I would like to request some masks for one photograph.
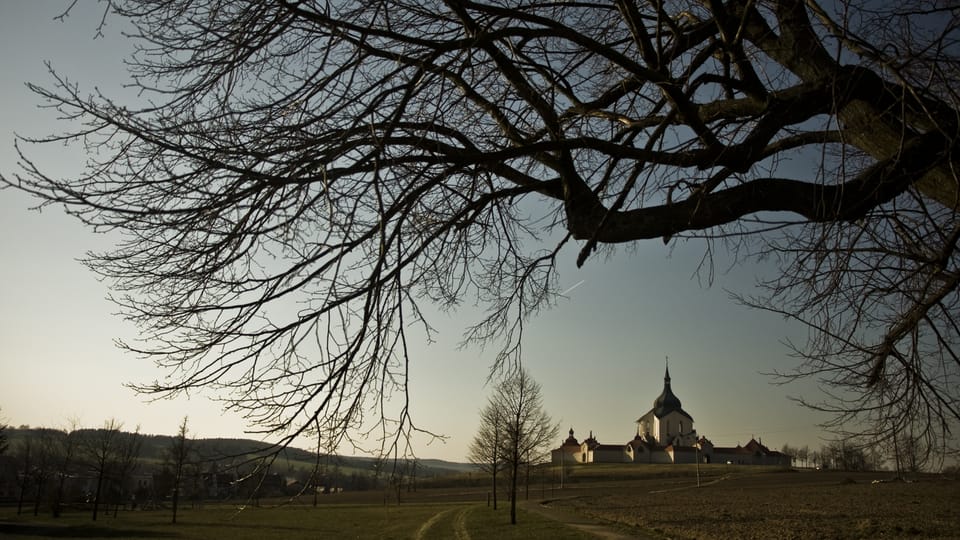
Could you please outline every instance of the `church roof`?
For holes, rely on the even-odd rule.
[[[592,449],[600,445],[600,444],[594,436],[592,431],[590,431],[589,437],[583,441],[583,444],[586,444],[588,448]]]
[[[681,403],[678,397],[672,392],[671,385],[671,380],[668,365],[665,371],[664,384],[664,388],[660,395],[655,400],[651,411],[657,418],[661,418],[673,412],[677,412],[681,414],[692,421],[692,417],[682,409]]]
[[[660,449],[661,450],[665,448],[657,443],[655,440],[649,439],[649,440],[637,435],[633,439],[626,444],[631,447],[635,450],[639,448],[645,448],[649,451],[656,450]]]
[[[574,431],[572,426],[569,431],[569,436],[561,446],[564,447],[570,446],[579,448],[580,444],[574,436]]]

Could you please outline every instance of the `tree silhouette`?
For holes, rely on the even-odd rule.
[[[480,412],[480,424],[477,431],[468,448],[468,459],[482,471],[491,475],[491,485],[493,509],[496,510],[498,506],[498,475],[505,467],[505,461],[503,453],[505,414],[503,404],[498,401],[495,396],[491,396],[484,407]]]
[[[188,437],[188,417],[185,415],[178,429],[177,435],[172,439],[169,447],[166,451],[165,460],[173,467],[173,485],[171,505],[172,509],[172,515],[171,522],[175,524],[177,521],[177,514],[180,495],[182,491],[184,475],[184,468],[193,449],[191,441]]]
[[[545,447],[554,437],[559,428],[544,410],[541,386],[532,377],[527,370],[522,369],[506,377],[497,387],[494,399],[503,414],[501,423],[502,437],[501,456],[509,473],[510,487],[510,514],[511,524],[517,524],[516,508],[520,467],[541,462],[545,454]]]
[[[122,423],[114,419],[106,420],[101,428],[86,431],[81,444],[84,457],[92,474],[97,478],[93,494],[92,520],[97,521],[100,505],[104,500],[104,492],[109,491],[111,483],[118,474],[118,469],[122,454],[123,440]]]
[[[29,435],[19,440],[14,453],[17,461],[18,503],[17,501],[17,516],[21,515],[26,495],[32,476],[36,451],[34,447],[34,440]]]
[[[530,464],[536,464],[542,460],[545,454],[544,446],[548,444],[558,429],[544,409],[541,386],[535,381],[526,369],[509,372],[497,385],[480,414],[480,423],[476,434],[469,447],[469,460],[492,477],[494,510],[497,508],[497,478],[499,472],[506,471],[509,475],[510,518],[512,524],[516,524],[516,506],[520,466],[525,467],[528,474]]]
[[[77,467],[77,460],[81,442],[81,433],[79,429],[79,420],[70,420],[68,427],[62,430],[55,439],[55,454],[54,472],[56,480],[56,488],[52,500],[52,511],[53,517],[60,517],[62,511],[65,494],[66,481],[74,472]]]
[[[131,476],[139,465],[139,459],[143,441],[139,426],[137,426],[133,432],[121,432],[118,441],[116,468],[115,479],[116,477],[116,489],[115,493],[117,497],[114,509],[114,517],[117,517],[120,505],[124,503],[126,497],[125,488],[128,484]]]
[[[518,361],[525,320],[556,297],[556,260],[572,245],[579,265],[601,248],[648,239],[704,238],[742,256],[768,256],[782,268],[763,297],[743,300],[809,324],[812,340],[796,347],[804,362],[793,376],[816,375],[837,399],[815,405],[879,438],[889,439],[902,410],[923,410],[922,422],[943,434],[958,418],[958,297],[956,148],[960,114],[955,12],[939,2],[751,0],[478,3],[391,0],[222,3],[116,0],[108,8],[133,24],[138,50],[128,65],[143,101],[121,104],[56,75],[50,87],[30,87],[78,128],[34,143],[78,142],[91,150],[87,169],[70,178],[54,178],[22,151],[23,173],[3,180],[66,209],[93,227],[119,230],[125,238],[113,251],[90,257],[90,266],[113,283],[121,308],[141,329],[146,345],[125,344],[168,370],[171,377],[141,389],[165,395],[211,386],[265,431],[293,437],[315,422],[343,428],[357,424],[405,382],[408,334],[415,324],[430,334],[422,302],[451,308],[472,300],[488,309],[465,333],[465,343],[499,343],[498,363]],[[402,433],[411,426],[406,409],[381,425],[385,432]]]
[[[3,455],[7,450],[9,446],[8,435],[7,430],[8,426],[5,422],[0,419],[0,455]]]

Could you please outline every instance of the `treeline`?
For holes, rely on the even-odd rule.
[[[35,516],[42,510],[48,510],[57,518],[66,505],[80,503],[87,505],[92,511],[92,517],[95,521],[103,505],[113,504],[115,514],[118,505],[129,493],[130,484],[128,480],[139,466],[142,438],[138,431],[125,432],[117,421],[111,420],[98,428],[80,429],[75,427],[65,430],[44,428],[12,430],[8,428],[3,429],[3,452],[0,456],[0,497],[8,501],[15,500],[18,514],[31,509]]]
[[[808,445],[793,447],[788,444],[784,444],[780,451],[792,457],[794,466],[807,468],[828,469],[851,471],[871,471],[882,470],[885,466],[886,457],[872,449],[841,441],[835,441],[822,446],[818,449],[811,449]]]
[[[809,445],[799,446],[783,445],[781,452],[792,457],[794,466],[800,467],[849,471],[869,471],[892,470],[898,474],[942,470],[944,463],[944,455],[934,451],[916,440],[904,438],[889,441],[885,445],[869,444],[855,439],[830,441],[819,448],[811,449]]]
[[[121,423],[111,419],[98,428],[71,427],[62,429],[20,427],[16,430],[0,424],[0,501],[17,505],[17,514],[49,512],[57,518],[66,508],[90,511],[93,521],[106,509],[116,515],[122,509],[172,509],[174,523],[178,505],[198,506],[207,501],[243,500],[257,504],[261,498],[311,495],[314,499],[325,494],[413,485],[416,480],[462,472],[462,466],[429,459],[429,465],[414,459],[390,465],[372,458],[320,455],[294,448],[277,448],[267,443],[243,439],[194,439],[189,437],[185,418],[177,436],[143,435],[138,430],[125,431]]]

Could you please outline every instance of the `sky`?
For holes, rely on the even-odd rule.
[[[728,290],[750,294],[757,277],[770,270],[749,262],[730,266],[721,258],[714,284],[707,286],[695,275],[704,245],[682,242],[665,246],[657,240],[634,245],[609,258],[596,257],[577,270],[574,250],[567,251],[561,269],[561,285],[570,292],[553,307],[528,323],[523,364],[542,386],[545,409],[560,424],[557,446],[571,427],[581,440],[591,432],[604,444],[625,443],[636,434],[635,420],[648,411],[663,387],[664,362],[668,356],[673,389],[694,421],[694,428],[718,446],[744,444],[753,436],[776,450],[783,445],[819,447],[828,435],[817,426],[829,418],[798,406],[789,396],[820,397],[814,380],[779,386],[765,373],[791,370],[796,364],[784,342],[804,343],[807,330],[774,315],[742,307],[729,298]],[[115,315],[117,308],[107,300],[108,287],[78,261],[88,251],[110,249],[111,236],[94,233],[56,207],[31,210],[38,202],[17,190],[0,190],[0,421],[13,425],[64,427],[73,422],[92,428],[111,418],[149,434],[174,434],[183,416],[188,416],[191,432],[197,437],[244,437],[245,420],[222,409],[215,396],[201,393],[173,400],[151,401],[124,384],[150,381],[164,375],[150,363],[118,350],[113,340],[134,338],[137,330]],[[107,94],[121,96],[126,75],[122,61],[131,44],[120,35],[119,21],[109,20],[103,38],[93,39],[102,8],[93,2],[81,2],[64,22],[53,20],[69,1],[0,2],[0,173],[9,176],[18,171],[13,135],[42,136],[63,130],[49,110],[38,109],[39,100],[23,83],[50,83],[45,61],[90,91],[95,86]],[[494,351],[457,348],[471,314],[455,313],[431,320],[439,331],[433,344],[411,343],[412,416],[418,427],[447,436],[444,442],[413,439],[418,457],[466,461],[467,447],[478,425],[478,412],[492,390],[486,383]],[[84,157],[69,147],[30,148],[26,152],[45,169],[65,175]]]

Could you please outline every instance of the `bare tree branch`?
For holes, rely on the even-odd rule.
[[[959,97],[956,14],[935,3],[790,0],[487,4],[467,1],[209,2],[115,0],[108,15],[128,20],[137,49],[128,66],[142,100],[121,104],[51,71],[50,85],[30,87],[65,119],[65,133],[17,142],[24,170],[2,182],[59,205],[93,228],[119,230],[123,241],[109,253],[91,254],[87,264],[110,282],[124,315],[140,327],[142,342],[121,345],[158,363],[167,376],[136,388],[163,396],[210,387],[262,432],[279,435],[281,445],[315,428],[376,437],[384,453],[399,453],[411,429],[406,378],[412,327],[432,337],[424,306],[482,305],[488,312],[467,327],[465,342],[499,344],[498,366],[520,359],[524,322],[555,299],[559,247],[578,241],[580,265],[600,246],[690,235],[725,240],[779,260],[782,272],[752,304],[805,321],[812,331],[798,374],[826,375],[838,418],[862,420],[865,431],[889,441],[894,433],[874,428],[907,407],[923,407],[942,439],[958,419],[957,241]],[[70,178],[54,178],[30,158],[30,144],[79,144],[88,151],[87,167]]]

